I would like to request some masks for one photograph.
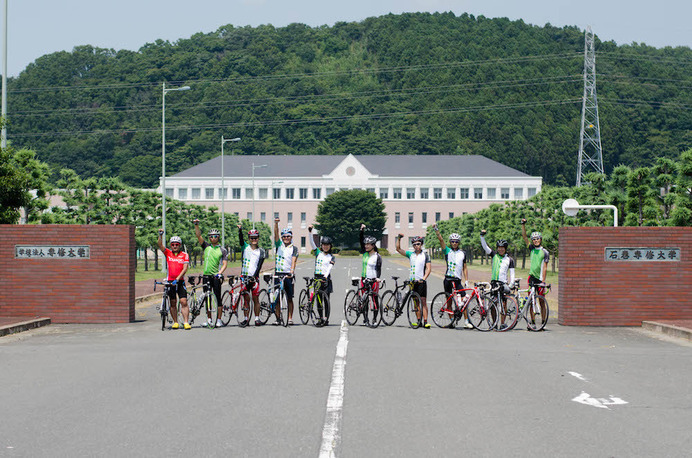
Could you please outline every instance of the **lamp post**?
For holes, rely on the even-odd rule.
[[[165,176],[166,178],[165,163],[166,142],[165,139],[165,98],[167,93],[173,91],[183,91],[190,90],[190,86],[183,86],[183,87],[167,89],[164,81],[163,83],[162,88],[162,218],[163,240],[164,246],[166,242],[166,197]],[[164,263],[163,271],[167,270]]]
[[[254,161],[252,164],[252,221],[253,229],[255,229],[255,184],[254,186],[255,170],[256,168],[260,168],[267,167],[267,165],[265,164],[259,165],[255,165]]]
[[[221,244],[225,249],[225,196],[226,192],[225,191],[224,178],[225,174],[224,169],[224,144],[227,142],[238,142],[242,139],[238,137],[227,139],[222,134],[221,141],[221,209],[222,217],[221,215],[222,223],[221,240]]]
[[[612,209],[614,212],[614,227],[618,227],[618,211],[616,206],[612,205],[581,205],[574,199],[568,199],[563,202],[562,207],[563,212],[568,216],[576,216],[580,209]]]

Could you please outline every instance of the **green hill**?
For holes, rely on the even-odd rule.
[[[191,86],[193,90],[166,95],[167,172],[171,174],[220,154],[220,135],[244,138],[233,154],[480,154],[533,175],[541,175],[550,184],[574,184],[581,108],[584,32],[575,27],[534,26],[522,22],[465,15],[412,13],[312,28],[304,25],[244,27],[225,26],[210,34],[200,33],[173,43],[161,41],[144,45],[138,52],[101,49],[85,46],[40,57],[8,83],[10,122],[8,137],[14,146],[31,148],[56,169],[69,166],[83,176],[118,176],[131,186],[155,186],[160,176],[162,83]],[[658,49],[638,44],[621,46],[597,40],[598,93],[605,167],[608,173],[615,165],[645,166],[658,157],[678,158],[681,151],[692,147],[691,50],[686,47]]]

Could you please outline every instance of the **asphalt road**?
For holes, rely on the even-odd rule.
[[[153,306],[138,309],[138,322],[125,325],[55,325],[0,339],[0,456],[319,456],[327,414],[337,343],[344,334],[343,397],[334,431],[335,455],[347,457],[378,456],[688,456],[692,443],[689,427],[692,423],[692,345],[661,340],[638,330],[622,328],[572,328],[550,323],[545,332],[531,333],[518,328],[510,333],[486,333],[457,329],[408,329],[405,315],[392,327],[371,329],[358,325],[341,329],[342,303],[349,277],[360,273],[360,259],[339,258],[336,269],[332,326],[318,329],[311,326],[204,329],[162,331]],[[407,275],[407,268],[386,257],[384,277]],[[440,277],[432,277],[429,297],[442,288]],[[311,261],[299,265],[298,277],[311,274]]]

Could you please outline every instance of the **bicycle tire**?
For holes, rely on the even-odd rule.
[[[344,309],[344,315],[347,322],[351,326],[355,325],[357,321],[360,314],[359,309],[359,296],[352,290],[347,293],[346,299],[350,298],[349,302],[345,302]]]
[[[381,305],[380,309],[382,322],[387,326],[393,325],[396,320],[397,316],[397,309],[398,305],[396,299],[395,293],[391,290],[388,290],[383,293],[381,300]]]
[[[282,323],[283,327],[288,327],[289,323],[288,302],[285,291],[280,292],[279,300],[281,309],[281,313]]]
[[[315,327],[320,327],[324,326],[324,321],[327,317],[326,316],[329,307],[327,295],[322,291],[318,291],[313,297],[313,298],[309,305],[309,313],[312,319],[312,322]],[[322,308],[322,312],[320,313],[320,308]]]
[[[372,328],[377,328],[379,325],[383,314],[379,313],[380,309],[374,300],[374,296],[368,295],[366,299],[367,301],[365,305],[364,309],[367,313],[369,326]]]
[[[300,320],[303,325],[307,325],[310,320],[310,305],[308,299],[308,293],[306,289],[302,289],[300,293],[299,298],[298,304]]]
[[[509,328],[508,331],[514,329],[519,322],[520,318],[524,318],[525,321],[526,319],[524,316],[524,307],[520,307],[520,301],[522,300],[521,296],[517,294],[513,294],[512,296],[516,302],[517,304],[517,318],[514,322]]]
[[[162,324],[161,322],[161,331],[165,330],[165,326],[167,321],[170,308],[170,299],[167,294],[163,296],[162,301],[160,312]]]
[[[516,300],[512,295],[507,295],[505,298],[505,304],[500,307],[500,317],[495,325],[498,332],[505,332],[511,330],[516,326],[519,314],[519,308]],[[503,330],[502,326],[503,324],[507,326]],[[504,323],[502,322],[504,317]]]
[[[214,328],[219,317],[217,316],[218,312],[218,305],[216,297],[212,291],[205,296],[204,301],[205,309],[207,312],[207,317],[211,319],[211,328]]]
[[[536,332],[543,330],[548,322],[549,314],[549,308],[547,299],[542,295],[535,295],[531,303],[527,303],[525,307],[531,307],[526,311],[527,325],[528,330]],[[545,312],[544,314],[541,305],[541,298],[545,307]],[[531,311],[535,312],[532,320],[531,316]],[[535,302],[538,302],[538,306],[535,306]]]
[[[440,292],[432,300],[430,311],[430,315],[434,323],[441,328],[451,328],[456,320],[453,309],[454,301],[453,296],[449,296],[444,292]]]
[[[420,295],[416,291],[411,291],[406,301],[406,305],[408,321],[411,328],[416,329],[421,327],[423,318],[422,314],[423,312],[422,307],[422,303]],[[417,315],[420,314],[420,317]]]
[[[262,289],[259,293],[259,321],[263,326],[268,322],[269,318],[272,313],[271,311],[270,298],[268,293],[266,289]]]
[[[467,302],[467,309],[468,319],[475,329],[484,332],[491,331],[494,327],[497,314],[493,320],[493,314],[489,308],[490,302],[487,297],[482,297],[483,304],[479,302],[478,297],[474,296]]]
[[[244,291],[238,295],[234,309],[234,314],[236,318],[237,325],[242,328],[242,327],[246,327],[250,324],[252,316],[254,306],[254,302],[252,299],[252,295],[248,291]]]
[[[228,290],[222,294],[221,303],[222,301],[222,312],[221,321],[224,327],[230,323],[233,314],[232,301],[232,293]]]

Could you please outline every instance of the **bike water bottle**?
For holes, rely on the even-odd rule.
[[[457,293],[456,296],[457,306],[460,307],[461,307],[462,303],[462,297],[460,293]]]
[[[309,295],[309,300],[311,301],[313,300],[314,292],[311,291]]]
[[[399,291],[398,290],[396,294],[397,302],[399,302],[399,304],[402,300],[402,293]]]

